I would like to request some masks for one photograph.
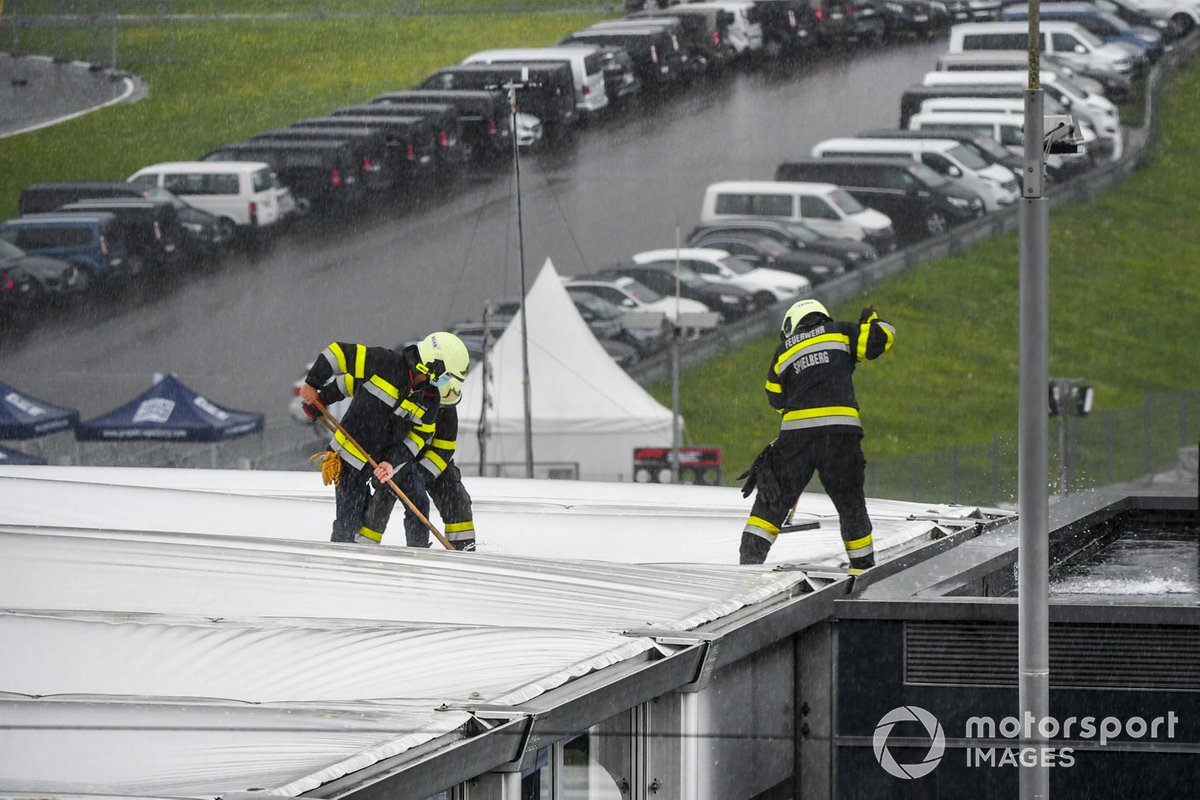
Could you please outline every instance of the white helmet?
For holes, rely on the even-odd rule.
[[[464,343],[456,335],[442,331],[430,334],[420,341],[417,346],[420,362],[417,366],[417,370],[429,376],[430,382],[440,388],[448,382],[455,380],[461,383],[466,377],[470,363],[469,353]]]
[[[818,314],[827,318],[831,318],[825,306],[817,300],[811,299],[806,299],[794,303],[786,313],[781,328],[781,334],[784,339],[794,333],[804,319],[811,314]]]

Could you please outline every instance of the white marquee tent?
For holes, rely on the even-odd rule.
[[[609,357],[580,316],[549,259],[526,296],[533,453],[534,464],[543,467],[578,465],[578,477],[585,480],[632,480],[633,451],[640,447],[669,447],[672,442],[672,412],[649,395]],[[492,403],[487,418],[486,473],[523,477],[525,461],[525,415],[520,318],[518,314],[493,347],[490,357],[491,376],[488,391]],[[475,364],[463,390],[457,462],[470,474],[481,459],[477,430],[484,396],[481,365]]]

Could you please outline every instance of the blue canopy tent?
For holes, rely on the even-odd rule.
[[[0,382],[0,439],[27,439],[46,435],[75,426],[79,420],[78,411],[49,403],[25,394],[6,383]]]
[[[264,423],[264,415],[260,413],[231,410],[218,405],[202,396],[172,375],[168,373],[138,397],[108,413],[76,425],[75,436],[80,441],[155,440],[185,442],[213,442],[222,441],[261,431]]]
[[[46,463],[45,458],[17,450],[0,446],[0,466],[19,465],[41,465]]]

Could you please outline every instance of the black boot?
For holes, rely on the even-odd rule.
[[[850,559],[849,570],[850,574],[860,574],[866,570],[875,566],[875,562],[873,554],[869,555]]]
[[[751,533],[743,532],[739,554],[739,564],[763,564],[773,543],[764,538]]]

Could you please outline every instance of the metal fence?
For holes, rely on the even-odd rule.
[[[1150,483],[1155,474],[1179,472],[1181,482],[1195,482],[1195,447],[1200,438],[1200,390],[1186,390],[1146,397],[1140,406],[1115,410],[1102,410],[1083,417],[1061,416],[1051,419],[1047,481],[1052,491],[1061,494],[1116,484]],[[1006,434],[994,433],[990,442],[977,446],[872,461],[867,464],[867,496],[906,500],[937,498],[939,502],[996,506],[1016,504],[1018,462],[1016,429]]]

